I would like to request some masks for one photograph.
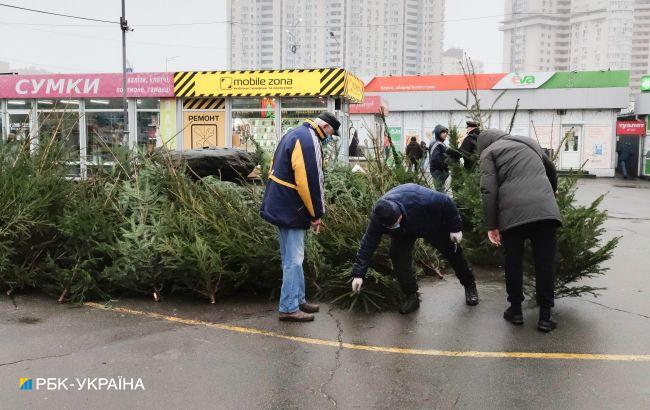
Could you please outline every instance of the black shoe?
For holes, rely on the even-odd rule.
[[[549,319],[539,319],[537,327],[539,331],[547,333],[557,328],[557,323],[551,318],[547,318]]]
[[[470,306],[474,306],[479,304],[479,299],[477,289],[475,284],[473,284],[466,287],[465,288],[465,296],[466,304]]]
[[[540,307],[539,313],[538,330],[546,333],[552,331],[557,327],[557,323],[551,318],[551,307]]]
[[[504,319],[513,324],[518,325],[523,325],[524,321],[523,320],[523,315],[521,311],[521,308],[514,308],[511,306],[505,311],[504,311],[503,315]]]
[[[419,294],[417,292],[407,295],[400,308],[399,312],[402,314],[407,314],[417,310],[420,306]]]

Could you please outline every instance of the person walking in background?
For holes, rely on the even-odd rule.
[[[417,141],[416,137],[411,137],[410,142],[407,146],[405,152],[407,158],[409,163],[409,171],[413,172],[417,171],[417,169],[419,162],[422,158],[424,153],[420,145]]]
[[[505,252],[505,269],[507,294],[510,306],[504,313],[504,319],[516,325],[524,324],[521,304],[524,300],[523,287],[523,262],[525,241],[530,238],[535,268],[537,302],[539,306],[538,330],[548,332],[556,328],[556,323],[551,317],[551,310],[554,305],[554,264],[556,248],[556,230],[561,224],[561,217],[555,196],[557,189],[557,174],[553,163],[542,151],[538,143],[530,138],[509,135],[501,130],[488,129],[478,136],[478,150],[480,154],[480,186],[484,219],[488,232],[489,241],[496,246],[503,245]]]
[[[420,143],[420,145],[422,149],[423,154],[422,158],[420,162],[422,172],[426,171],[428,155],[428,148],[427,144],[423,139]]]
[[[625,141],[618,146],[616,151],[618,155],[618,166],[619,166],[624,179],[628,179],[628,174],[627,167],[633,158],[633,149],[631,144],[629,141]]]
[[[372,257],[380,242],[382,235],[386,234],[391,237],[390,256],[395,274],[406,297],[400,309],[400,313],[405,314],[418,310],[420,304],[417,282],[412,267],[412,253],[417,238],[423,238],[448,261],[465,290],[465,303],[471,306],[478,305],[479,300],[474,276],[460,246],[462,235],[461,220],[456,206],[451,198],[446,195],[415,184],[405,184],[392,189],[380,198],[373,208],[369,223],[362,239],[352,271],[352,290],[357,294],[360,290]]]
[[[441,125],[436,125],[434,132],[434,138],[429,147],[429,166],[436,190],[441,192],[444,191],[445,182],[449,176],[449,168],[447,162],[447,148],[445,144],[448,134],[448,129]]]
[[[314,313],[319,312],[319,306],[306,302],[303,266],[305,232],[311,227],[318,233],[325,210],[324,199],[321,144],[333,135],[338,135],[340,123],[332,113],[323,112],[315,120],[308,120],[282,137],[274,154],[260,212],[263,219],[278,227],[283,276],[279,307],[279,320],[284,321],[304,322],[314,320]]]

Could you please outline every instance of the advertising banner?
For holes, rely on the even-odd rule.
[[[498,82],[493,88],[494,90],[511,89],[534,89],[538,88],[548,81],[556,72],[523,72],[521,73],[509,73]]]
[[[183,133],[183,143],[184,149],[190,149],[206,147],[221,147],[225,146],[225,113],[214,111],[185,111],[183,115],[184,128]]]
[[[616,126],[616,134],[620,136],[621,135],[631,135],[644,136],[646,133],[646,122],[638,120],[629,120],[627,121],[617,121]]]
[[[585,140],[584,147],[584,159],[588,161],[586,166],[589,168],[610,168],[611,164],[612,146],[611,126],[585,126],[584,129]]]
[[[346,96],[346,86],[355,95],[354,99],[363,99],[362,90],[357,89],[359,84],[354,80],[346,82],[348,74],[345,70],[336,68],[323,69],[283,70],[184,72],[178,72],[174,74],[174,90],[177,97],[190,97],[233,96],[237,97],[264,96]]]
[[[176,149],[176,98],[166,98],[160,100],[160,134],[163,145],[170,149]]]
[[[115,98],[122,98],[122,74],[113,73],[111,74],[56,74],[34,75],[12,75],[0,76],[0,98],[28,99],[33,98],[88,98],[92,97]],[[158,98],[174,96],[173,73],[127,73],[127,96],[133,98],[143,97]]]

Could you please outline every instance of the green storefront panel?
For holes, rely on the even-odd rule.
[[[625,70],[619,71],[593,71],[571,72],[558,72],[539,88],[543,89],[572,88],[598,88],[621,87],[629,87],[629,71]]]

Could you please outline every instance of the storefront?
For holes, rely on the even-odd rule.
[[[634,119],[644,122],[646,124],[643,135],[638,135],[639,157],[639,163],[638,161],[639,170],[638,174],[643,178],[650,178],[650,134],[649,136],[650,128],[648,122],[650,119],[650,76],[642,78],[641,90],[642,92],[636,96],[634,112]]]
[[[598,71],[594,72],[547,72],[484,74],[477,74],[474,81],[485,115],[491,110],[493,115],[484,117],[485,126],[502,129],[509,129],[517,103],[518,109],[512,125],[512,133],[534,138],[544,147],[554,152],[559,151],[559,167],[566,170],[580,168],[583,164],[586,171],[597,176],[614,176],[615,168],[616,126],[617,116],[629,103],[629,71]],[[465,103],[468,98],[466,77],[462,75],[436,76],[376,77],[366,85],[366,98],[381,96],[390,107],[390,114],[386,118],[389,131],[394,141],[401,149],[405,149],[405,141],[412,136],[430,142],[435,125],[456,126],[463,136],[468,112],[460,103]],[[353,115],[352,122],[364,119],[365,115]],[[469,106],[475,103],[469,94]]]
[[[364,87],[360,80],[345,70],[332,68],[307,70],[219,71],[161,73],[129,73],[127,80],[127,103],[128,121],[124,121],[121,74],[0,75],[0,138],[5,139],[36,139],[45,132],[65,140],[72,153],[70,158],[71,174],[84,177],[95,166],[112,165],[111,147],[122,146],[150,151],[160,146],[181,150],[204,147],[241,147],[253,150],[256,143],[271,153],[284,133],[324,110],[335,112],[342,121],[341,146],[348,144],[349,104],[363,101]],[[341,149],[343,160],[348,152]]]
[[[334,112],[342,119],[341,145],[345,147],[348,141],[349,104],[362,102],[364,90],[363,82],[344,69],[324,69],[240,71],[178,72],[174,76],[174,94],[183,101],[180,125],[183,131],[183,149],[188,149],[209,146],[228,146],[252,149],[256,143],[269,152],[273,151],[282,135],[303,122],[307,118],[312,118],[325,110]]]

